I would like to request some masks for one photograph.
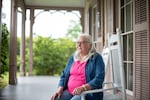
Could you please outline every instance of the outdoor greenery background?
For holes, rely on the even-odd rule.
[[[70,21],[70,25],[71,24],[68,30],[67,29],[66,37],[62,37],[57,39],[54,39],[50,37],[47,37],[37,36],[33,38],[33,74],[36,75],[60,75],[62,70],[63,70],[69,57],[75,50],[75,42],[74,42],[77,37],[77,36],[81,31],[82,30],[81,27],[80,22]],[[9,33],[6,24],[2,24],[2,36],[0,48],[0,65],[1,63],[0,72],[0,88],[2,84],[6,84],[6,77],[8,81],[8,77],[9,61]],[[26,37],[25,50],[25,62],[26,72],[28,72],[29,53],[29,37]],[[19,74],[20,64],[20,39],[21,38],[17,37],[17,51],[16,49],[17,55],[17,71]],[[34,34],[36,34],[35,32]]]

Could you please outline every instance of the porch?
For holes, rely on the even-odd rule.
[[[121,28],[122,32],[121,34],[124,40],[122,46],[124,51],[123,56],[124,54],[124,67],[126,70],[126,83],[127,85],[126,90],[127,96],[131,96],[131,100],[150,100],[150,58],[149,54],[150,50],[150,10],[149,11],[150,5],[150,0],[40,0],[11,0],[11,15],[10,42],[10,46],[9,55],[10,53],[9,62],[9,75],[10,79],[9,80],[9,84],[16,84],[16,44],[17,14],[18,8],[22,8],[21,14],[22,12],[22,29],[21,36],[22,34],[21,47],[22,50],[21,55],[22,55],[21,60],[22,61],[20,67],[24,76],[25,62],[25,37],[26,33],[25,29],[26,11],[28,8],[30,11],[30,41],[29,64],[30,72],[32,72],[32,47],[33,31],[34,17],[35,19],[34,13],[34,9],[43,9],[44,11],[55,10],[66,10],[70,12],[72,10],[79,10],[81,14],[81,21],[83,32],[87,33],[92,35],[93,40],[96,44],[96,48],[101,50],[106,45],[107,41],[107,33],[113,33],[117,27]],[[36,94],[38,99],[38,94],[36,90],[43,89],[43,85],[42,84],[40,89],[39,84],[34,88],[35,84],[25,86],[26,82],[22,88],[20,83],[15,86],[9,86],[5,88],[0,96],[0,100],[13,100],[12,96],[21,95],[20,91],[23,93],[26,89],[30,88],[28,94],[24,93],[22,98],[28,97],[32,93]],[[1,9],[2,5],[2,0],[0,0],[0,16],[2,13]],[[51,89],[52,85],[48,84],[47,88],[44,86],[47,89]],[[41,92],[40,98],[43,92],[46,98],[47,91]],[[1,17],[0,19],[0,25],[1,23]],[[30,97],[29,100],[33,100]],[[50,92],[47,96],[49,97]],[[11,99],[7,98],[10,96]],[[32,90],[35,89],[35,91]],[[71,2],[68,1],[73,1]],[[0,32],[1,34],[1,29]],[[20,97],[15,97],[18,98]]]
[[[27,77],[18,77],[17,79],[18,84],[16,85],[9,85],[3,89],[1,90],[0,91],[0,100],[50,100],[50,96],[56,91],[59,78],[60,77],[46,76],[31,76]],[[110,96],[106,96],[104,100],[117,100],[112,98],[114,97],[112,95],[110,99]]]

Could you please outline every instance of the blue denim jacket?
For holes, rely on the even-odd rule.
[[[102,88],[103,80],[104,82],[105,72],[105,68],[103,60],[101,55],[96,52],[95,51],[94,55],[91,56],[88,60],[85,67],[85,73],[86,83],[89,84],[92,88],[93,89],[97,89]],[[67,84],[69,77],[71,67],[74,61],[73,54],[69,59],[67,64],[66,65],[65,69],[62,71],[61,78],[60,76],[59,86],[63,86],[65,90],[66,88],[67,90]],[[102,93],[97,93],[93,94],[89,94],[95,98],[92,98],[92,100],[95,100],[99,99],[100,100],[100,94],[102,97]]]

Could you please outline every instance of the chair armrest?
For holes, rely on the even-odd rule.
[[[81,100],[85,100],[85,95],[89,93],[97,93],[106,91],[111,90],[113,90],[118,88],[120,87],[112,87],[114,88],[102,89],[97,89],[85,91],[81,94]]]
[[[103,85],[103,89],[104,87],[104,86],[109,84],[113,87],[112,88],[114,87],[114,83],[112,82],[104,82]]]

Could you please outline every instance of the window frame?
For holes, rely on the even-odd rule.
[[[132,47],[133,45],[132,49],[133,47],[132,54],[132,61],[130,61],[128,60],[129,56],[129,51],[128,53],[129,47],[129,35],[131,34],[133,39],[134,40],[133,29],[133,12],[132,14],[133,10],[133,0],[128,0],[130,2],[126,2],[127,0],[120,0],[120,15],[119,13],[120,17],[120,27],[121,29],[123,25],[123,30],[124,29],[121,34],[122,39],[123,41],[123,37],[126,36],[127,36],[126,44],[125,42],[127,48],[126,49],[127,52],[124,53],[124,50],[123,53],[124,54],[126,54],[127,58],[125,61],[123,56],[123,63],[124,67],[123,65],[124,69],[126,67],[127,71],[125,75],[126,75],[128,76],[124,76],[127,78],[126,83],[126,87],[127,85],[126,90],[127,94],[134,96],[133,95],[133,83],[134,81],[131,82],[132,84],[130,84],[128,83],[129,79],[129,66],[127,65],[132,64],[132,80],[134,76],[133,70],[134,68],[134,52],[133,54],[134,48],[134,44],[133,46],[134,41],[133,41],[132,42]],[[131,19],[130,18],[131,22],[130,24],[131,26],[129,31],[127,31],[127,26],[126,28],[127,24],[127,12],[126,14],[127,6],[130,5],[130,16],[129,16]],[[132,85],[132,90],[129,90],[127,87],[130,85]],[[123,42],[123,46],[124,48],[124,44]],[[122,2],[123,4],[123,5],[121,4]],[[123,17],[123,20],[122,19]],[[123,24],[122,23],[123,21]],[[125,65],[126,63],[126,66]]]

